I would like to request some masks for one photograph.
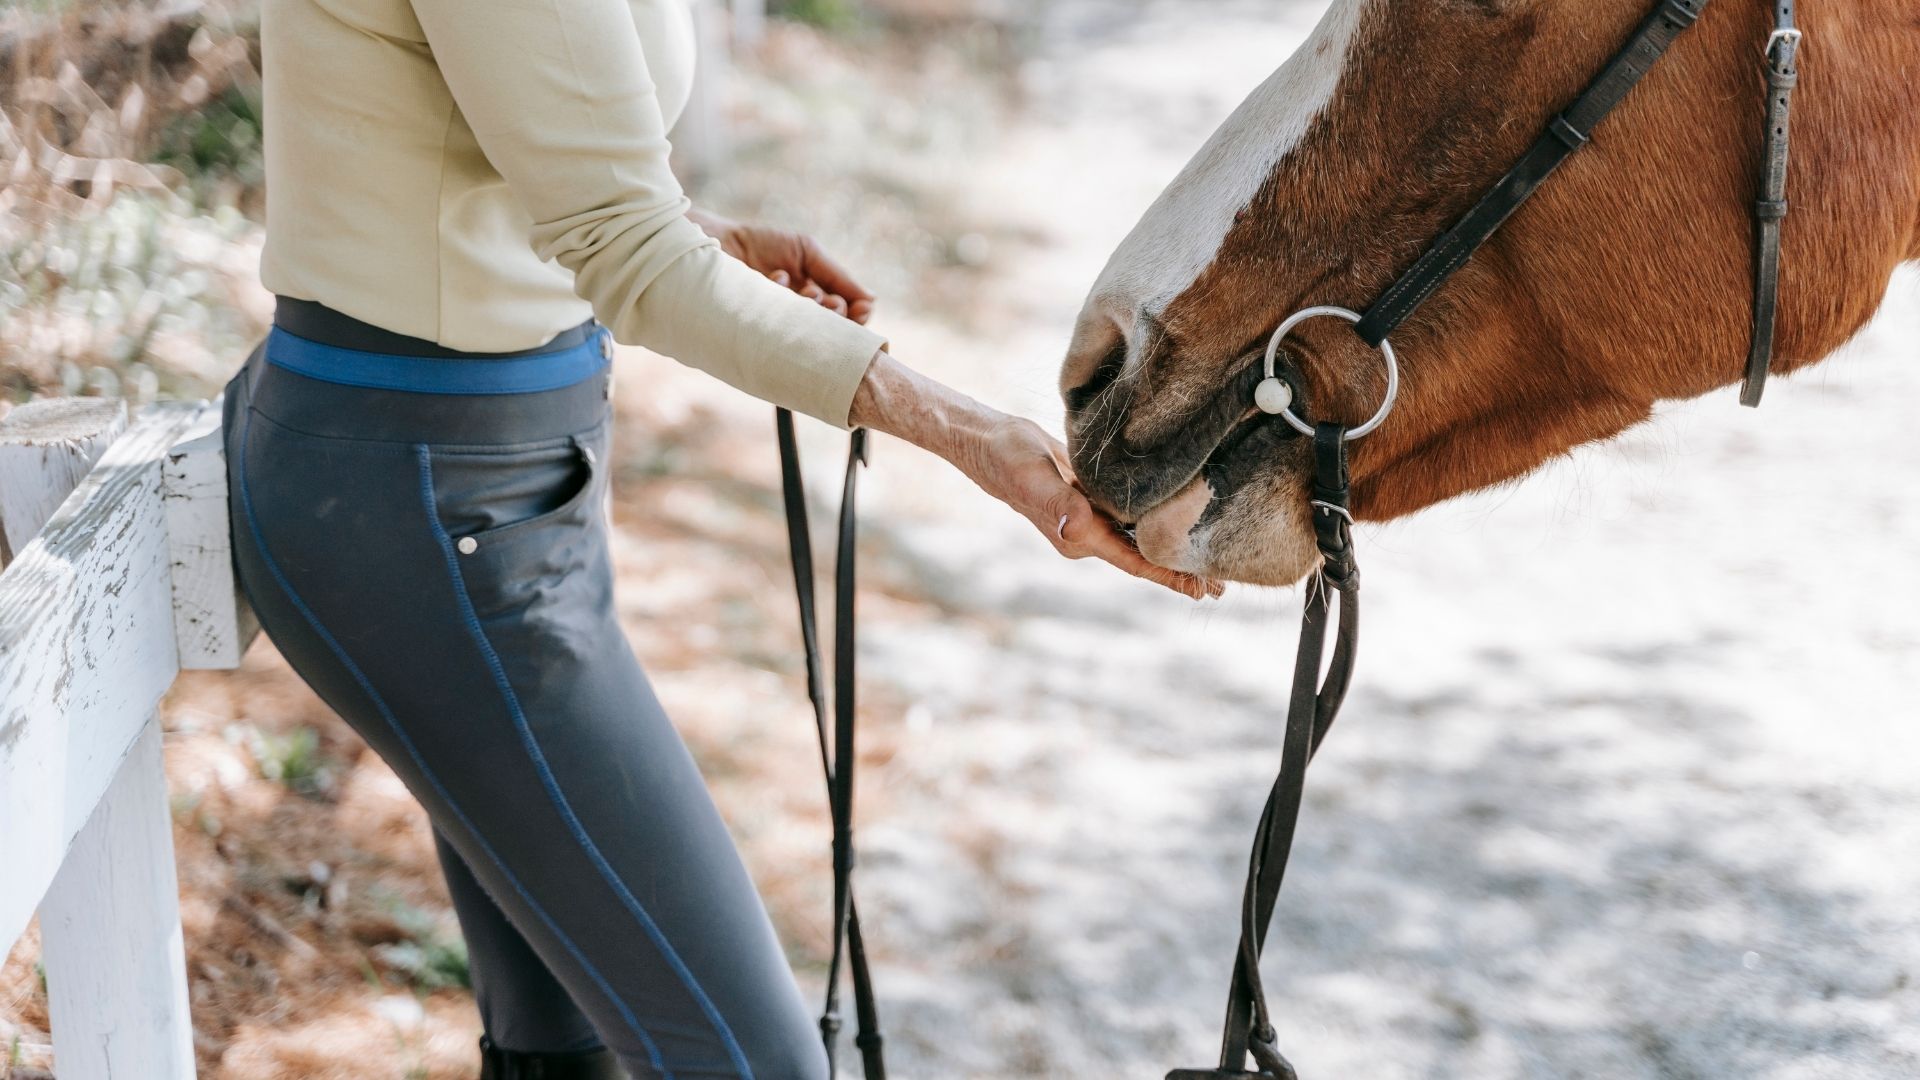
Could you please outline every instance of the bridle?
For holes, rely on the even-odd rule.
[[[1357,646],[1359,577],[1353,551],[1348,493],[1347,444],[1374,431],[1389,418],[1397,398],[1400,366],[1389,337],[1470,258],[1567,158],[1589,143],[1596,128],[1696,21],[1709,0],[1661,0],[1589,87],[1553,120],[1520,161],[1363,313],[1330,306],[1308,307],[1281,322],[1268,342],[1253,405],[1313,440],[1314,475],[1309,506],[1322,565],[1308,588],[1283,742],[1281,767],[1257,827],[1242,904],[1241,930],[1218,1068],[1173,1070],[1167,1080],[1298,1080],[1296,1071],[1281,1052],[1258,968],[1299,818],[1306,770],[1340,709],[1352,678]],[[1759,405],[1773,355],[1788,158],[1789,111],[1802,33],[1794,24],[1792,0],[1776,0],[1774,28],[1766,43],[1767,117],[1762,185],[1754,208],[1756,247],[1752,336],[1741,397],[1744,406]],[[1278,359],[1282,344],[1298,325],[1318,317],[1344,318],[1363,342],[1379,351],[1388,374],[1384,399],[1373,417],[1351,429],[1329,422],[1310,424],[1295,414],[1293,385],[1279,376]],[[1335,643],[1324,680],[1320,678],[1333,596],[1339,600]]]
[[[1299,818],[1306,771],[1346,699],[1357,655],[1359,582],[1349,505],[1348,445],[1386,423],[1396,403],[1401,372],[1389,337],[1483,245],[1567,158],[1589,143],[1596,128],[1698,18],[1710,0],[1661,0],[1591,84],[1557,117],[1515,165],[1363,313],[1332,306],[1307,307],[1281,322],[1269,339],[1253,405],[1312,440],[1314,467],[1309,506],[1321,563],[1306,592],[1278,775],[1265,803],[1251,851],[1219,1067],[1173,1070],[1166,1080],[1297,1080],[1297,1073],[1280,1051],[1259,968]],[[885,1080],[885,1068],[873,986],[850,881],[853,869],[855,492],[858,468],[866,462],[866,432],[854,431],[843,486],[836,557],[834,686],[830,723],[818,640],[808,516],[791,413],[776,411],[783,491],[809,689],[827,782],[833,831],[834,935],[821,1028],[832,1068],[839,1029],[839,971],[844,956],[851,971],[865,1076]],[[1752,334],[1741,396],[1744,406],[1759,405],[1773,356],[1788,160],[1789,112],[1802,33],[1794,24],[1793,0],[1774,0],[1774,27],[1765,48],[1768,97],[1762,182],[1753,211],[1756,227]],[[1375,415],[1355,427],[1305,420],[1294,411],[1296,394],[1278,367],[1282,344],[1299,325],[1322,316],[1344,319],[1382,358],[1387,374],[1385,396]]]

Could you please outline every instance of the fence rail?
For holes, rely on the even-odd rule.
[[[195,1075],[183,945],[158,712],[159,702],[181,669],[234,667],[258,628],[236,591],[231,565],[218,402],[152,405],[129,419],[120,402],[58,400],[21,406],[0,421],[0,753],[0,951],[13,946],[37,908],[60,1080],[184,1080]]]

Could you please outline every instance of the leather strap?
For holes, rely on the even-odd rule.
[[[1793,0],[1775,0],[1775,26],[1766,49],[1767,119],[1761,188],[1754,210],[1756,226],[1756,251],[1752,338],[1741,395],[1741,404],[1756,408],[1762,399],[1774,351],[1780,272],[1783,222],[1789,211],[1786,189],[1789,167],[1790,112],[1791,98],[1798,79],[1797,56],[1801,35],[1794,23]]]
[[[1523,158],[1366,311],[1354,331],[1376,349],[1477,251],[1569,156],[1588,143],[1596,127],[1631,91],[1686,29],[1693,25],[1709,0],[1662,0],[1626,44],[1582,95],[1554,120]]]
[[[1308,588],[1283,740],[1281,768],[1265,804],[1252,849],[1243,901],[1241,935],[1230,994],[1220,1064],[1217,1070],[1174,1070],[1168,1080],[1203,1080],[1247,1076],[1296,1080],[1296,1074],[1279,1049],[1258,966],[1286,870],[1302,802],[1305,772],[1344,702],[1356,661],[1359,626],[1359,578],[1351,536],[1345,427],[1324,423],[1316,426],[1313,509],[1316,538],[1324,563]],[[1339,607],[1333,652],[1324,681],[1320,676],[1334,597]],[[1244,1071],[1250,1054],[1258,1072]]]
[[[823,772],[826,778],[833,835],[834,930],[825,1001],[820,1026],[831,1072],[837,1072],[838,1036],[842,1026],[840,1011],[840,972],[844,958],[852,976],[858,1032],[855,1039],[868,1080],[885,1080],[884,1041],[879,1025],[874,988],[851,881],[855,863],[853,836],[853,786],[855,767],[855,613],[857,537],[856,500],[858,469],[866,463],[867,432],[854,430],[844,477],[837,533],[834,628],[834,678],[831,726],[818,635],[810,525],[792,412],[778,408],[776,418],[783,497],[807,677],[808,695],[816,720]]]

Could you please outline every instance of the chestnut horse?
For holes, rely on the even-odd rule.
[[[1119,248],[1087,299],[1062,376],[1074,464],[1090,495],[1135,530],[1142,551],[1156,563],[1213,577],[1276,584],[1297,582],[1318,560],[1308,515],[1309,446],[1272,417],[1255,425],[1245,375],[1284,316],[1316,304],[1363,310],[1507,169],[1647,15],[1645,0],[1336,0],[1306,43],[1228,119]],[[1753,0],[1715,2],[1595,135],[1394,338],[1404,372],[1398,407],[1381,430],[1352,445],[1353,508],[1361,519],[1391,519],[1464,492],[1516,478],[1580,444],[1610,436],[1648,417],[1656,401],[1700,395],[1740,379],[1747,354],[1765,92],[1762,53],[1772,22],[1771,5]],[[1870,320],[1898,263],[1920,258],[1920,11],[1911,0],[1825,0],[1805,8],[1774,373],[1823,359]],[[1314,320],[1288,339],[1312,414],[1356,424],[1374,411],[1385,388],[1379,357],[1337,320]]]

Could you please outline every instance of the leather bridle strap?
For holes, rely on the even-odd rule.
[[[1323,565],[1308,588],[1288,710],[1280,771],[1266,801],[1253,845],[1242,906],[1242,926],[1218,1070],[1175,1070],[1168,1080],[1203,1080],[1242,1075],[1250,1053],[1264,1076],[1295,1080],[1295,1072],[1279,1050],[1259,971],[1260,958],[1285,873],[1303,799],[1305,772],[1343,704],[1355,665],[1359,626],[1359,576],[1351,537],[1345,427],[1324,422],[1315,427],[1315,477],[1312,494],[1313,522]],[[1323,680],[1321,674],[1332,603],[1337,595],[1338,613],[1333,652]]]
[[[1623,100],[1686,29],[1692,26],[1710,0],[1663,0],[1586,91],[1552,122],[1523,158],[1366,311],[1354,330],[1369,345],[1378,347],[1442,285],[1518,210],[1568,157],[1587,144],[1598,124]]]
[[[856,485],[859,468],[866,463],[866,431],[853,431],[839,510],[835,574],[834,671],[831,732],[818,636],[810,525],[792,412],[778,408],[776,417],[783,499],[805,659],[808,692],[818,730],[822,769],[826,778],[832,827],[834,930],[825,1001],[820,1026],[831,1073],[835,1071],[840,1028],[840,971],[844,955],[852,977],[857,1025],[856,1041],[868,1080],[886,1080],[883,1046],[870,970],[851,881],[855,862],[852,821],[855,756],[855,575],[857,546]]]
[[[1773,355],[1780,273],[1782,226],[1790,208],[1785,194],[1789,164],[1789,118],[1792,93],[1797,83],[1797,55],[1802,36],[1794,23],[1793,0],[1775,0],[1775,26],[1766,47],[1766,77],[1769,90],[1761,191],[1754,209],[1757,233],[1752,337],[1740,403],[1754,408],[1760,404]]]

